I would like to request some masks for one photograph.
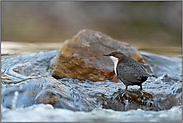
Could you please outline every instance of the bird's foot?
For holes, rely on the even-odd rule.
[[[128,87],[126,84],[126,89],[127,91]]]
[[[140,85],[140,90],[142,90],[142,85]]]

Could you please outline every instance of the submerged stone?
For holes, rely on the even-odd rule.
[[[28,80],[22,81],[24,82],[13,86],[7,86],[6,88],[2,89],[1,96],[1,104],[6,107],[11,108],[14,104],[16,108],[32,106],[31,105],[35,104],[41,104],[39,103],[50,104],[54,106],[52,107],[67,109],[77,111],[90,111],[96,107],[96,106],[95,102],[90,99],[87,95],[81,95],[81,93],[73,93],[71,88],[60,81],[57,80],[52,77],[36,77],[38,78],[33,78]],[[15,97],[15,92],[19,94],[17,94],[17,100],[13,101]],[[73,98],[77,96],[77,99]]]

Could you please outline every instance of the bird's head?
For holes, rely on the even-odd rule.
[[[114,63],[118,63],[120,61],[125,57],[127,56],[122,53],[118,51],[113,51],[107,54],[104,54],[104,56],[109,56]]]

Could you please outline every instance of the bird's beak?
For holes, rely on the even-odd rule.
[[[103,56],[109,56],[109,54],[103,54]]]

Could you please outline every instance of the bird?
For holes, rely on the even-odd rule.
[[[147,72],[147,70],[138,62],[132,58],[127,56],[124,54],[118,51],[113,51],[107,54],[102,54],[105,56],[109,56],[112,61],[113,61],[114,65],[114,70],[116,75],[125,85],[127,90],[129,85],[136,85],[140,86],[140,90],[142,90],[142,83],[146,81],[148,77],[153,77],[155,76]]]

